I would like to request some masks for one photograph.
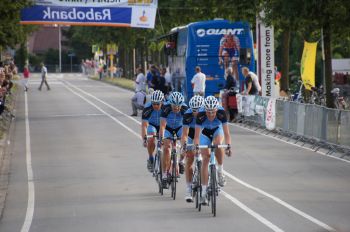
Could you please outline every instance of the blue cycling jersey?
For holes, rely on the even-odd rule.
[[[160,124],[160,117],[162,110],[154,110],[154,109],[151,103],[147,103],[144,108],[142,114],[142,121],[145,121],[154,126],[159,126]]]
[[[193,114],[193,112],[191,108],[189,108],[185,113],[183,117],[183,125],[184,127],[195,128],[196,120],[196,119]]]
[[[176,129],[180,127],[182,127],[183,120],[183,116],[185,112],[188,108],[186,104],[182,104],[181,107],[180,111],[178,113],[174,113],[172,110],[171,105],[170,103],[166,103],[162,109],[161,118],[161,120],[166,120],[167,124],[166,126],[167,128]]]
[[[204,108],[200,108],[196,119],[196,127],[199,127],[203,129],[207,129],[211,130],[222,126],[223,125],[227,123],[227,118],[226,113],[223,107],[219,107],[217,111],[216,116],[213,121],[211,121],[207,118],[205,109]]]

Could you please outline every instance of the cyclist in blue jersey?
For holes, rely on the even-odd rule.
[[[190,108],[185,113],[183,119],[183,131],[181,141],[182,147],[186,148],[186,144],[191,144],[193,145],[193,141],[195,133],[195,123],[199,108],[203,107],[204,101],[204,97],[196,95],[190,99],[189,104]],[[192,149],[187,151],[186,154],[185,177],[186,175],[186,187],[185,200],[189,203],[193,201],[192,196],[192,172],[193,174],[192,166],[194,159],[195,152],[194,151],[194,145]]]
[[[213,96],[209,96],[205,98],[204,105],[199,111],[196,120],[194,143],[196,145],[211,145],[209,144],[219,145],[224,142],[229,145],[231,144],[231,138],[227,122],[227,118],[226,113],[223,108],[219,104],[218,100]],[[203,163],[201,173],[202,185],[202,189],[201,204],[207,204],[205,196],[208,184],[208,167],[210,155],[209,149],[201,149],[201,153],[203,158]],[[223,173],[223,163],[224,153],[223,149],[215,149],[215,155],[217,162],[218,185],[222,187],[225,185],[225,179]],[[231,157],[231,147],[229,146],[226,150],[226,154]]]
[[[155,148],[155,138],[149,138],[147,139],[146,135],[156,135],[159,133],[160,119],[162,104],[164,99],[164,95],[161,91],[157,90],[152,93],[151,98],[151,102],[146,104],[143,110],[142,114],[141,135],[143,139],[143,146],[147,148],[149,156],[148,160],[147,161],[147,167],[150,172],[152,172],[153,166],[153,162],[154,158],[153,155]]]
[[[183,116],[185,112],[188,108],[184,102],[184,98],[182,94],[178,92],[174,92],[170,95],[168,103],[165,104],[162,109],[159,134],[161,138],[165,138],[164,142],[163,151],[162,167],[163,173],[163,187],[167,189],[167,180],[169,173],[171,163],[170,158],[171,140],[166,138],[173,138],[174,134],[179,138],[181,137],[182,133],[182,126]],[[180,173],[184,171],[184,167],[179,166]]]

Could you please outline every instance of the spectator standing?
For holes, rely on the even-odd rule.
[[[41,76],[42,80],[40,85],[38,89],[39,89],[40,92],[42,87],[42,86],[45,82],[45,84],[47,88],[47,90],[50,90],[50,86],[48,85],[47,78],[47,73],[48,75],[47,69],[44,64],[44,63],[39,64],[41,65]]]
[[[150,65],[148,71],[146,75],[148,88],[149,89],[154,87],[152,83],[153,79],[152,69],[153,71],[155,68],[155,66],[154,65]]]
[[[158,85],[158,89],[162,91],[164,95],[167,95],[168,93],[168,89],[166,85],[166,81],[165,76],[166,72],[166,68],[162,68],[160,74],[158,78],[159,78]]]
[[[166,71],[164,78],[165,76],[165,83],[167,90],[168,93],[172,91],[172,76],[170,72],[169,67]]]
[[[131,100],[131,102],[133,113],[132,112],[131,116],[137,116],[138,114],[137,110],[143,110],[145,102],[146,102],[146,93],[143,91],[137,91],[134,95]]]
[[[154,91],[154,90],[155,89],[151,88],[149,89],[148,90],[148,94],[146,96],[145,105],[150,102],[151,102],[151,97]]]
[[[98,66],[99,80],[102,80],[104,69],[104,65],[102,60],[101,59]]]
[[[237,86],[237,82],[233,75],[233,68],[231,67],[230,66],[227,70],[226,84],[225,87],[226,90],[230,90],[232,88],[236,88]]]
[[[135,81],[135,92],[142,91],[146,92],[146,77],[144,75],[143,70],[142,68],[138,68],[136,71],[137,75]]]
[[[258,78],[255,73],[251,72],[247,67],[243,67],[242,69],[242,73],[245,78],[245,86],[246,88],[244,94],[247,95],[258,95],[261,90],[261,87],[259,83]]]
[[[23,83],[24,91],[27,91],[28,89],[28,82],[30,74],[29,68],[28,65],[26,65],[24,66],[23,75]]]
[[[197,95],[204,96],[205,92],[205,84],[206,78],[205,74],[201,72],[201,68],[198,66],[194,69],[196,70],[196,74],[193,77],[191,81],[193,89],[194,96],[195,95]]]
[[[224,91],[222,95],[222,104],[226,112],[228,110],[227,106],[228,96],[228,91],[232,88],[236,88],[237,86],[237,82],[233,75],[233,71],[232,67],[228,67],[226,71],[226,81]]]

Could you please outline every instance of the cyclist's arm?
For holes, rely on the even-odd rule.
[[[225,141],[226,144],[231,144],[231,138],[229,130],[228,123],[224,123],[226,124],[223,124],[223,128]]]
[[[159,137],[162,138],[164,138],[164,133],[167,122],[166,119],[162,118],[161,117],[160,122]]]
[[[200,139],[201,129],[198,125],[197,127],[196,125],[195,130],[194,143],[195,145],[199,145],[200,143]]]
[[[148,121],[143,120],[141,126],[141,135],[143,140],[147,134],[147,128],[149,123],[148,122]]]
[[[181,140],[181,142],[182,146],[185,142],[187,142],[188,137],[189,127],[184,125],[183,128]]]

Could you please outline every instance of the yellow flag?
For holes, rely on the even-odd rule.
[[[304,48],[302,56],[301,65],[301,77],[304,85],[307,90],[311,90],[311,87],[315,87],[315,66],[316,56],[317,42],[311,43],[304,41]]]

